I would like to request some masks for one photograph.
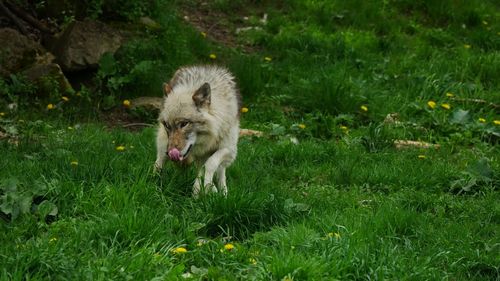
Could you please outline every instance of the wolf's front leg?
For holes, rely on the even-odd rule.
[[[156,143],[157,149],[157,155],[154,167],[156,172],[161,170],[166,159],[167,154],[168,138],[168,137],[164,129],[160,126],[157,133]]]
[[[198,173],[193,186],[193,196],[194,198],[198,198],[201,189],[201,185],[203,173],[203,169],[200,169],[198,172]]]
[[[226,177],[225,172],[226,168],[223,162],[217,169],[218,185],[218,186],[224,196],[227,196],[227,190]]]
[[[206,189],[209,188],[213,191],[217,191],[214,187],[213,180],[214,174],[223,162],[231,163],[234,158],[230,150],[226,148],[222,148],[214,153],[206,162],[205,165],[204,186]],[[225,186],[220,188],[222,188],[224,193],[227,193]],[[225,172],[223,175],[225,179]]]

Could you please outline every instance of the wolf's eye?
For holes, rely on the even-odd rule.
[[[181,128],[187,127],[186,126],[190,123],[187,121],[183,121],[181,122],[177,125]]]
[[[162,123],[166,130],[169,131],[171,130],[171,128],[164,120]]]

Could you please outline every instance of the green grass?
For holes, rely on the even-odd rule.
[[[481,185],[481,190],[472,194],[455,195],[449,184],[475,161],[471,151],[454,153],[447,147],[429,153],[428,159],[419,159],[416,151],[397,152],[390,148],[377,153],[368,152],[361,144],[347,146],[332,142],[305,141],[298,145],[261,139],[241,141],[238,161],[229,170],[229,194],[227,199],[215,195],[193,201],[189,193],[194,173],[183,171],[169,165],[160,178],[150,172],[154,157],[153,129],[147,129],[140,133],[130,133],[119,130],[109,132],[98,126],[85,125],[76,130],[52,129],[42,134],[43,138],[21,142],[18,147],[6,144],[1,147],[2,154],[10,161],[2,162],[0,178],[17,178],[19,193],[26,192],[38,181],[45,187],[44,200],[54,203],[58,208],[57,217],[43,216],[38,212],[24,214],[11,222],[2,222],[2,275],[4,279],[128,279],[175,278],[195,267],[209,270],[201,272],[211,279],[281,279],[289,275],[299,280],[380,278],[385,279],[495,279],[498,275],[498,245],[499,193],[493,186]],[[222,251],[225,238],[237,247],[232,251]],[[189,251],[184,254],[172,254],[171,249],[182,245]],[[120,143],[126,150],[119,153],[114,147]],[[498,164],[498,152],[490,159]],[[338,233],[340,237],[330,237],[328,233]],[[198,247],[200,238],[208,242]],[[78,161],[78,166],[72,166],[70,161]]]
[[[0,131],[10,137],[0,140],[0,280],[430,280],[498,280],[500,276],[500,176],[499,121],[500,81],[498,5],[492,1],[301,1],[284,2],[219,0],[199,8],[222,13],[228,31],[241,24],[241,16],[250,16],[249,23],[258,25],[263,12],[269,13],[269,22],[262,29],[240,34],[235,40],[253,46],[251,54],[212,41],[209,30],[207,39],[180,19],[178,9],[197,7],[197,1],[168,3],[171,13],[150,12],[163,28],[149,31],[100,63],[96,88],[86,88],[69,95],[69,102],[61,102],[61,93],[28,100],[20,94],[37,91],[18,77],[1,80],[0,123]],[[153,127],[133,132],[117,128],[111,129],[89,116],[100,109],[119,108],[121,100],[143,95],[161,95],[160,86],[181,64],[212,63],[209,54],[217,54],[216,63],[227,65],[237,78],[248,112],[242,114],[242,127],[264,130],[265,138],[241,138],[236,162],[228,169],[228,198],[214,194],[194,200],[190,193],[196,170],[181,170],[169,163],[160,176],[152,172],[155,155]],[[393,140],[419,140],[439,144],[441,148],[396,150]],[[155,115],[127,111],[152,123]],[[397,122],[383,122],[390,113],[398,113]],[[7,103],[19,102],[19,111],[8,111]],[[46,110],[47,103],[56,104],[56,110]],[[427,105],[430,100],[437,102],[435,109]],[[236,247],[230,251],[223,247],[229,243]],[[173,253],[181,246],[187,253]]]

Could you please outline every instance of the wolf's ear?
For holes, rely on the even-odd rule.
[[[163,83],[163,90],[164,96],[168,96],[171,92],[172,90],[172,86],[171,88],[170,84],[166,83]]]
[[[196,90],[192,97],[193,100],[197,108],[207,105],[206,106],[210,105],[211,101],[211,88],[209,83],[205,83],[197,90]]]

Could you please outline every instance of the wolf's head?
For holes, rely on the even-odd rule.
[[[205,83],[193,91],[193,88],[181,85],[172,88],[169,84],[165,83],[163,87],[165,98],[163,109],[159,117],[159,121],[168,134],[168,143],[167,152],[170,159],[174,161],[182,161],[186,159],[195,146],[199,134],[206,133],[207,120],[204,116],[204,113],[207,112],[211,102],[211,89],[210,84]]]

